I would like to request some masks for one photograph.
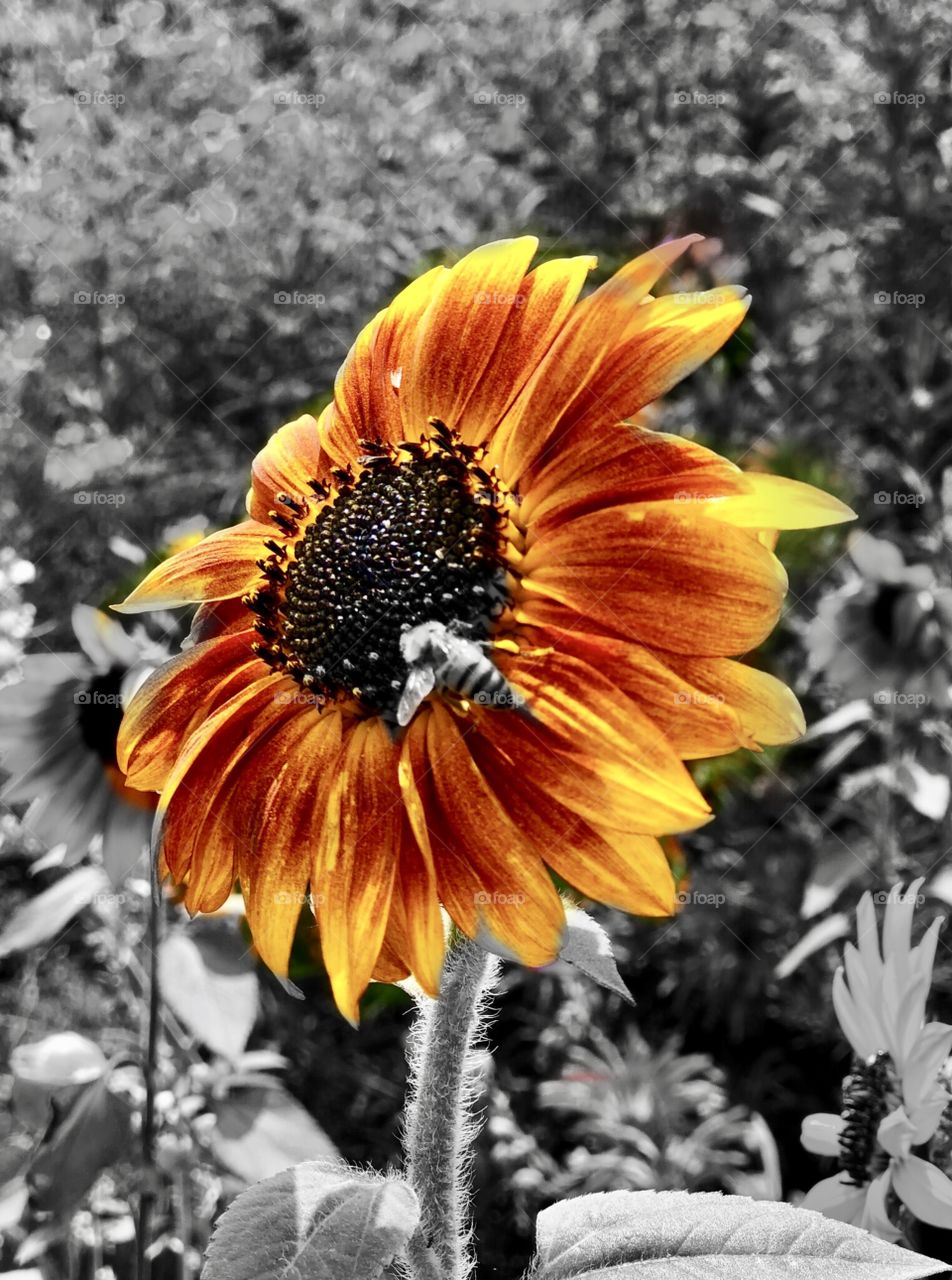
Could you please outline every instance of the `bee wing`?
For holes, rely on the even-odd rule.
[[[402,728],[408,724],[423,701],[434,689],[436,682],[435,671],[430,667],[415,667],[410,670],[399,701],[397,711],[397,722]]]

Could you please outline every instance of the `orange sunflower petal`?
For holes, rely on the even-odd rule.
[[[509,484],[514,484],[543,447],[551,431],[568,428],[577,401],[625,336],[630,326],[640,323],[640,314],[652,287],[698,236],[691,236],[654,248],[630,262],[574,309],[562,330],[513,405],[492,443],[493,456]],[[606,417],[621,418],[635,412],[641,405],[630,402],[618,407],[604,403]]]
[[[334,435],[335,441],[348,443],[351,458],[360,451],[358,439],[377,437],[397,444],[409,433],[416,437],[426,427],[426,417],[406,427],[403,413],[404,377],[424,314],[448,271],[443,267],[435,267],[412,282],[364,328],[345,360],[335,382],[335,400],[338,422]]]
[[[159,564],[121,603],[111,606],[120,613],[132,613],[167,608],[208,600],[219,600],[242,595],[256,585],[262,576],[256,561],[265,553],[264,540],[274,536],[273,527],[254,520],[248,520],[233,527],[217,532]]]
[[[535,967],[551,962],[558,953],[564,922],[564,909],[539,856],[509,819],[475,765],[458,723],[438,702],[417,719],[426,725],[426,767],[415,779],[425,787],[427,822],[441,896],[455,922],[472,937],[484,930],[524,963]]]
[[[744,730],[741,717],[724,693],[713,693],[692,682],[686,669],[674,655],[661,654],[626,640],[551,625],[529,634],[532,644],[541,648],[551,645],[559,652],[580,659],[610,680],[642,710],[665,735],[679,758],[690,759],[731,752],[739,747],[756,745]]]
[[[536,658],[499,654],[499,664],[509,680],[527,697],[531,718],[488,713],[480,719],[481,731],[491,736],[512,759],[518,758],[520,741],[543,752],[550,754],[552,764],[544,770],[548,779],[561,768],[567,775],[565,785],[557,785],[552,793],[558,801],[595,824],[654,834],[690,829],[708,820],[711,811],[666,737],[640,709],[600,672],[568,654],[553,653]],[[578,807],[579,787],[591,791],[583,809]],[[549,782],[539,784],[542,795],[549,791]]]
[[[492,375],[479,380],[459,419],[454,420],[468,442],[478,444],[489,438],[500,421],[556,338],[568,318],[589,273],[598,262],[595,258],[586,256],[545,262],[531,272],[519,284],[518,304],[510,310],[500,334],[492,361]]]
[[[216,705],[216,696],[227,683],[230,694],[235,692],[232,682],[236,677],[249,685],[266,673],[266,667],[252,654],[251,646],[256,638],[254,631],[246,631],[205,641],[177,655],[151,675],[137,692],[124,712],[117,740],[117,760],[130,785],[140,790],[161,790],[183,744],[190,734]]]
[[[709,698],[722,701],[736,710],[748,741],[763,746],[780,745],[794,741],[804,733],[806,727],[802,711],[795,695],[783,682],[768,673],[739,662],[724,658],[705,658],[663,655],[675,671],[682,674]],[[712,749],[708,754],[720,754],[718,750]]]
[[[247,507],[250,518],[268,524],[269,512],[275,507],[277,493],[284,492],[300,500],[301,494],[308,498],[312,492],[308,485],[309,480],[320,480],[332,465],[339,465],[339,460],[331,458],[323,447],[317,420],[310,414],[304,414],[276,431],[252,461],[252,485],[247,494]]]
[[[437,878],[429,848],[424,850],[418,845],[405,813],[394,902],[399,908],[398,914],[401,942],[399,953],[425,992],[434,997],[438,995],[445,948],[444,924],[439,902]]]
[[[264,780],[264,795],[248,797],[255,816],[249,820],[251,838],[240,843],[238,858],[238,871],[255,946],[264,963],[278,976],[287,976],[289,956],[312,869],[313,855],[324,819],[326,799],[340,761],[342,737],[342,717],[333,707],[318,715],[313,707],[302,706],[296,716],[267,739],[254,762],[254,769]]]
[[[743,491],[721,498],[700,501],[699,512],[713,519],[742,528],[757,530],[779,530],[810,529],[829,526],[855,519],[855,514],[848,506],[832,495],[808,484],[785,477],[762,473],[743,472]]]
[[[646,505],[617,507],[593,513],[548,532],[532,544],[519,568],[524,575],[515,617],[529,624],[545,622],[547,610],[536,608],[535,600],[554,602],[573,613],[581,626],[564,618],[561,624],[577,630],[597,628],[622,637],[633,637],[651,647],[707,656],[730,656],[748,652],[764,640],[776,623],[788,583],[779,561],[756,540],[720,522],[684,515]]]
[[[581,390],[570,409],[562,414],[557,430],[546,440],[545,453],[558,447],[565,430],[577,421],[582,426],[629,417],[659,398],[716,353],[742,322],[751,301],[745,290],[726,286],[702,294],[676,294],[646,301],[639,309],[636,317]]]
[[[484,245],[468,254],[439,278],[432,299],[420,323],[413,351],[403,369],[400,391],[405,431],[416,434],[425,429],[427,418],[433,415],[452,426],[461,424],[466,406],[478,388],[514,310],[520,310],[525,295],[521,291],[524,278],[538,244],[535,237],[528,236]]]
[[[475,734],[471,742],[477,764],[515,826],[524,834],[535,849],[543,850],[546,863],[580,893],[602,903],[643,916],[668,916],[674,912],[674,884],[668,862],[656,838],[636,833],[613,833],[618,845],[548,794],[542,807],[536,780],[524,771],[520,760],[506,758]]]
[[[553,524],[566,522],[600,509],[619,505],[663,501],[690,504],[712,499],[749,493],[745,474],[723,457],[691,441],[635,425],[614,422],[597,431],[573,428],[562,450],[532,477],[520,507],[520,521],[531,530],[541,532]]]
[[[397,750],[381,720],[373,719],[354,723],[345,739],[342,758],[332,786],[311,881],[320,932],[322,953],[338,1009],[355,1024],[358,1019],[358,1002],[373,974],[386,931],[397,865],[402,821],[402,806],[397,783]]]
[[[268,675],[240,689],[188,738],[176,760],[160,797],[156,819],[157,845],[164,853],[171,873],[178,882],[186,880],[205,820],[215,807],[217,797],[232,770],[240,765],[245,755],[259,738],[277,728],[281,722],[297,710],[290,700],[297,687],[290,679]],[[227,813],[223,811],[223,821],[228,822]]]

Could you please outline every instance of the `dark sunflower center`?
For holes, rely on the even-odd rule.
[[[333,498],[302,531],[286,564],[282,547],[262,567],[268,582],[251,603],[262,618],[258,628],[265,643],[257,652],[274,666],[285,670],[322,699],[353,696],[374,713],[394,710],[409,672],[399,647],[402,633],[424,622],[435,622],[459,628],[472,639],[483,638],[505,598],[504,535],[505,513],[498,479],[480,466],[482,452],[464,445],[441,424],[433,423],[434,435],[395,448],[365,441],[360,475],[337,471]],[[288,533],[303,517],[305,506],[290,499],[276,517],[279,528]],[[323,484],[311,486],[324,497]]]
[[[116,743],[123,712],[121,700],[121,686],[126,673],[123,668],[115,667],[105,673],[94,676],[86,686],[76,695],[77,716],[80,733],[86,746],[106,764],[116,764]]]
[[[880,1121],[899,1103],[889,1054],[881,1052],[862,1062],[857,1062],[843,1084],[843,1129],[840,1135],[840,1166],[855,1186],[863,1186],[880,1173],[889,1160],[879,1148],[877,1135]]]

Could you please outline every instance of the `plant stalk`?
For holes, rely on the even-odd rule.
[[[155,1138],[155,1111],[156,1073],[161,1012],[161,995],[158,972],[158,955],[161,927],[161,902],[157,894],[150,894],[147,939],[149,955],[149,999],[146,1053],[144,1067],[146,1093],[141,1134],[141,1180],[136,1248],[136,1280],[147,1280],[151,1269],[147,1255],[156,1195]]]
[[[470,1175],[473,1145],[479,1129],[472,1112],[479,1086],[478,1060],[473,1049],[485,1032],[487,1002],[495,981],[498,963],[470,939],[460,938],[447,953],[438,1000],[421,997],[408,1047],[409,1077],[405,1138],[408,1177],[421,1206],[421,1225],[407,1252],[414,1280],[467,1280],[473,1269],[470,1216]]]

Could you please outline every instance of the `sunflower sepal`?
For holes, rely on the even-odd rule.
[[[614,954],[610,935],[594,917],[580,907],[567,905],[566,924],[558,959],[571,965],[604,989],[618,996],[634,1008],[637,1002],[620,974]]]

